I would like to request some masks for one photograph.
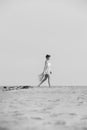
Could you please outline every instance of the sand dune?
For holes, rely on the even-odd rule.
[[[61,87],[51,87],[53,88],[43,87],[39,88],[35,87],[30,87],[27,89],[15,89],[10,91],[6,91],[2,89],[0,91],[0,130],[87,130],[87,87],[63,87],[59,86]]]

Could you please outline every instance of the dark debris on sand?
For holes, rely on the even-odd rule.
[[[23,86],[3,86],[2,89],[4,91],[16,90],[20,89],[24,89],[33,88],[32,86],[25,85]]]

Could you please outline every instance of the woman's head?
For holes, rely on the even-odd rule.
[[[48,61],[50,58],[52,56],[48,54],[45,56]]]

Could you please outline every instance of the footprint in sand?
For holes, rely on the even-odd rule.
[[[45,126],[49,125],[52,126],[66,126],[66,121],[62,120],[54,120],[56,121],[52,121],[44,122],[43,125]]]
[[[69,113],[69,115],[74,116],[78,115],[74,113]]]
[[[31,117],[31,119],[37,120],[41,121],[39,120],[43,120],[43,118],[39,117]]]
[[[64,125],[65,127],[66,123],[66,122],[62,120],[59,120],[55,122],[54,125]]]
[[[71,117],[74,117],[78,115],[74,113],[54,113],[49,116],[56,118],[55,117],[67,115]]]

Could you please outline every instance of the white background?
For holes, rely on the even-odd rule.
[[[52,56],[51,58],[53,74],[51,78],[52,85],[87,85],[87,4],[86,0],[0,0],[0,85],[26,85],[24,84],[33,85],[38,85],[38,74],[42,72],[44,64],[45,56],[46,54],[50,54]]]

